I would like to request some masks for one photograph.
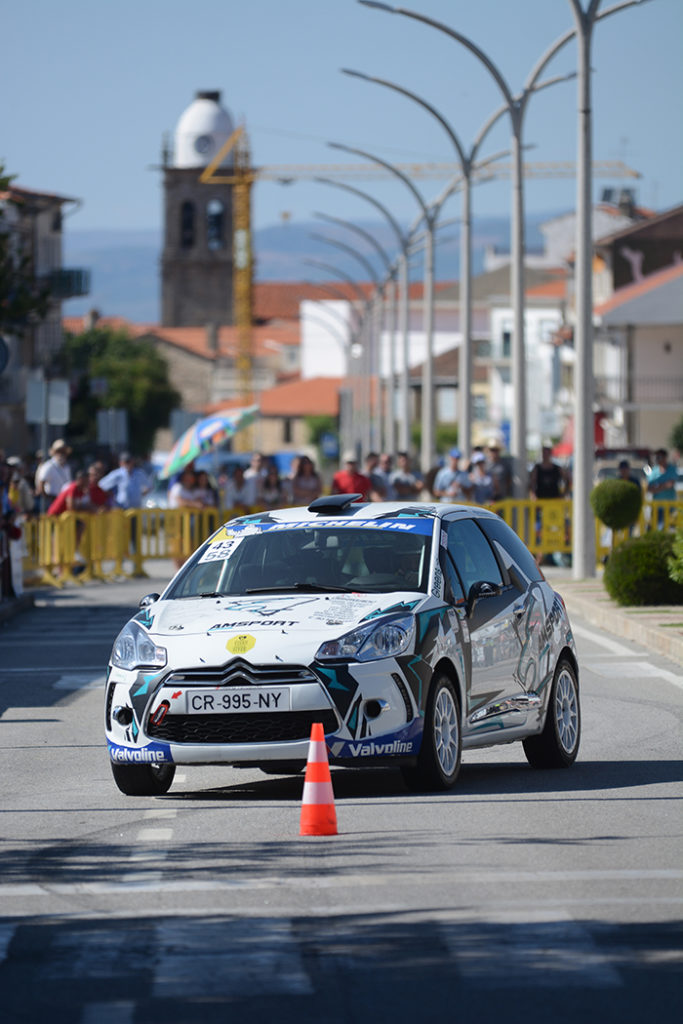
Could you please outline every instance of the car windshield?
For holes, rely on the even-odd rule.
[[[227,525],[195,554],[165,596],[169,599],[222,595],[241,595],[264,591],[351,591],[386,592],[412,590],[426,592],[431,542],[431,522],[425,521],[411,523],[390,521],[363,527],[350,526],[342,521],[326,525],[281,523],[270,527]]]

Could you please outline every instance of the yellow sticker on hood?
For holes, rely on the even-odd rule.
[[[253,648],[256,642],[256,638],[249,634],[240,634],[230,638],[226,644],[226,649],[233,654],[244,654]]]

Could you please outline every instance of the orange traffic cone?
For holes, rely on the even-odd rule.
[[[311,733],[302,802],[300,825],[300,835],[337,835],[337,823],[332,784],[323,727],[322,723],[313,723]]]

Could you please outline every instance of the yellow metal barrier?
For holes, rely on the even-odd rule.
[[[244,513],[244,509],[160,509],[112,510],[90,514],[69,512],[61,515],[27,519],[22,525],[27,553],[24,560],[24,583],[29,586],[38,583],[61,587],[68,583],[79,583],[89,580],[108,581],[123,577],[145,576],[144,563],[149,560],[164,559],[184,560],[224,521]],[[537,557],[554,552],[570,556],[572,548],[572,501],[568,499],[523,500],[507,499],[491,507],[510,526]],[[612,549],[631,535],[639,536],[653,529],[673,530],[683,523],[683,501],[645,502],[640,518],[631,531],[619,531],[614,535],[596,520],[596,561],[601,565]]]

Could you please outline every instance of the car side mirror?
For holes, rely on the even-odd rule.
[[[468,606],[468,614],[471,614],[477,602],[482,599],[501,595],[501,585],[483,580],[474,582],[469,590],[467,602]]]
[[[150,593],[142,598],[139,603],[139,608],[144,608],[154,603],[159,599],[160,595],[157,593]]]

